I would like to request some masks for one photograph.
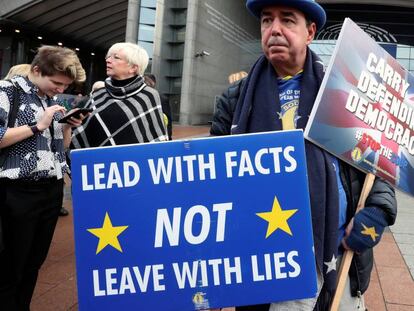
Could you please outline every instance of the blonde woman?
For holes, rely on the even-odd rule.
[[[10,79],[13,77],[18,75],[26,77],[29,73],[31,68],[31,65],[29,64],[19,64],[11,67],[9,71],[5,77],[4,80]]]

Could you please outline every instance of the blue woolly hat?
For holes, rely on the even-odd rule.
[[[317,30],[322,29],[326,21],[326,15],[325,11],[316,1],[312,0],[247,0],[246,6],[251,13],[255,16],[260,19],[261,13],[263,8],[269,6],[280,5],[294,8],[304,13],[306,17],[316,23]]]

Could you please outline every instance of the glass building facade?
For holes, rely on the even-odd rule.
[[[156,16],[156,8],[157,0],[141,0],[140,12],[139,13],[138,38],[138,44],[146,50],[150,58],[150,64],[153,57],[154,41],[155,24]]]
[[[393,55],[401,65],[403,67],[407,70],[414,76],[414,47],[406,45],[400,44],[396,44],[396,55]],[[310,47],[320,57],[326,66],[328,65],[331,57],[334,51],[336,43],[336,40],[314,40]]]

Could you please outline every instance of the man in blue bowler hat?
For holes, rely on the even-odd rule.
[[[262,49],[264,53],[252,67],[248,76],[232,85],[228,89],[218,100],[216,110],[210,131],[212,135],[224,135],[305,128],[324,75],[324,67],[322,61],[309,47],[316,34],[326,23],[326,14],[323,8],[313,0],[247,0],[247,9],[260,20]],[[237,310],[255,311],[308,310],[329,310],[336,287],[337,277],[336,273],[344,248],[356,251],[350,270],[345,291],[341,301],[340,310],[365,310],[363,294],[368,288],[373,262],[373,248],[379,241],[384,228],[394,223],[397,211],[395,195],[392,185],[381,179],[377,178],[362,210],[355,214],[357,204],[365,177],[364,173],[343,162],[310,142],[306,142],[306,151],[316,265],[317,269],[318,290],[314,298],[277,303],[236,307]]]

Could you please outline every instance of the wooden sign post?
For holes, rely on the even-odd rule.
[[[333,299],[330,311],[337,311],[339,308],[340,301],[342,297],[348,275],[349,268],[353,258],[354,252],[351,250],[346,250],[343,255],[339,271],[338,272],[338,278],[336,291]],[[369,173],[366,177],[363,186],[362,191],[358,203],[356,213],[364,207],[366,199],[370,192],[373,185],[375,178],[375,174]]]

